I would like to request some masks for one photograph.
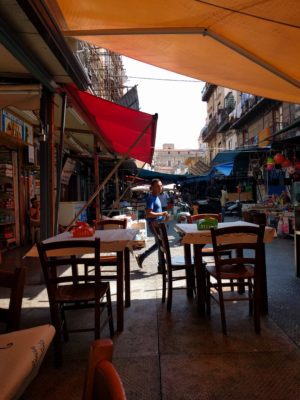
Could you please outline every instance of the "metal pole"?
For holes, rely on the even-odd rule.
[[[66,108],[67,100],[67,96],[65,92],[61,93],[62,99],[62,105],[61,118],[60,137],[59,150],[57,164],[57,175],[56,194],[55,215],[54,234],[57,234],[58,230],[58,218],[59,206],[61,194],[61,180],[62,166],[63,156],[64,142],[65,124]]]

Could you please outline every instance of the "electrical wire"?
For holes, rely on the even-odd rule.
[[[203,84],[205,82],[198,80],[187,80],[163,78],[159,78],[145,77],[127,76],[127,78],[131,79],[148,80],[168,81],[175,82],[195,83],[201,83]]]
[[[233,9],[228,7],[222,6],[203,0],[195,0],[196,2],[204,4],[209,6],[227,11],[238,14],[244,15],[253,18],[273,23],[280,25],[298,29],[300,28],[300,26],[280,21],[264,17],[238,10]]]

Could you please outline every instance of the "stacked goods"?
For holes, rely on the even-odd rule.
[[[13,209],[14,207],[14,199],[10,197],[11,198],[4,199],[0,199],[0,208]]]
[[[6,226],[1,230],[0,235],[0,239],[9,239],[14,237],[13,229],[9,226]]]
[[[13,169],[12,164],[7,164],[1,163],[0,166],[0,175],[3,176],[9,177],[13,177]]]

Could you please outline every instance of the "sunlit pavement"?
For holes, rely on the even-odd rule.
[[[227,338],[222,334],[218,305],[213,305],[211,319],[198,317],[195,300],[188,300],[184,291],[175,291],[172,312],[168,313],[165,305],[161,303],[161,275],[157,274],[157,255],[153,254],[144,263],[144,269],[138,269],[135,259],[131,256],[131,307],[126,309],[124,331],[114,337],[114,362],[123,380],[128,400],[145,399],[153,400],[160,399],[172,400],[183,399],[273,399],[300,399],[299,373],[300,367],[300,315],[299,311],[300,297],[300,280],[294,276],[294,244],[292,239],[276,239],[266,247],[269,302],[269,315],[262,318],[262,332],[260,336],[255,335],[252,318],[248,316],[248,304],[228,304],[226,308],[228,329]],[[93,340],[92,333],[72,335],[69,342],[63,345],[64,363],[62,369],[54,369],[53,352],[49,350],[38,376],[25,393],[23,399],[81,399],[89,343]],[[22,314],[22,329],[49,322],[49,313],[46,289],[42,283],[38,259],[21,259],[24,250],[16,250],[4,254],[4,264],[12,267],[18,263],[26,264],[28,271]],[[184,252],[170,223],[169,236],[173,254],[178,255]],[[71,317],[71,324],[88,319],[90,315],[85,310]],[[115,293],[115,284],[112,282],[112,292]],[[8,301],[0,298],[0,305]]]

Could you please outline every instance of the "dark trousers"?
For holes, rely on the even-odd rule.
[[[138,256],[141,258],[142,262],[150,255],[157,250],[158,250],[158,265],[161,266],[163,265],[163,255],[159,249],[158,239],[157,238],[153,230],[151,223],[148,221],[147,220],[148,232],[151,231],[152,235],[153,234],[155,241],[156,242],[141,254]]]

